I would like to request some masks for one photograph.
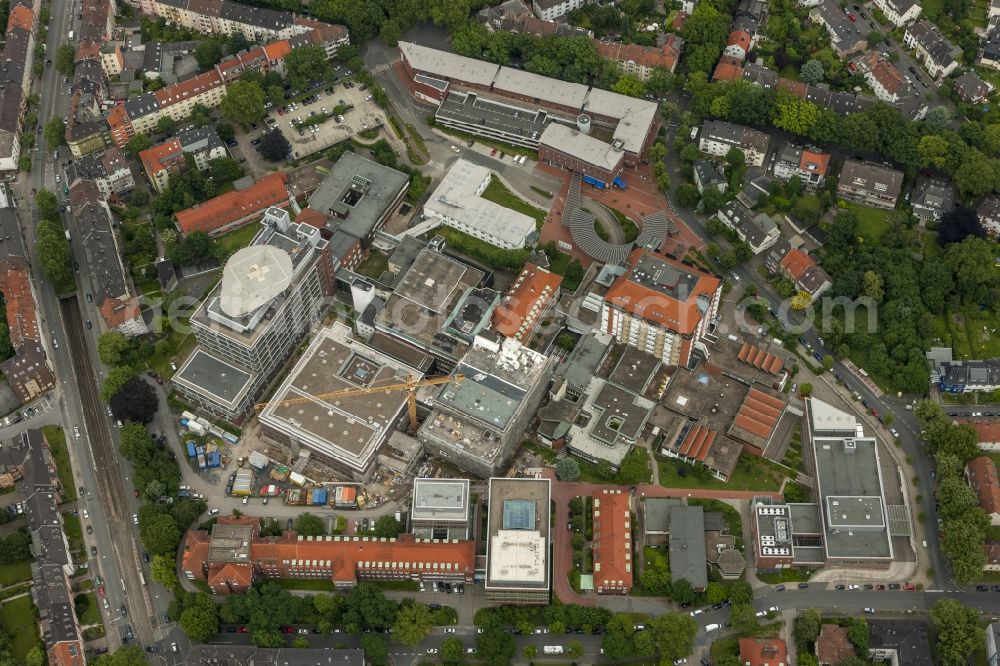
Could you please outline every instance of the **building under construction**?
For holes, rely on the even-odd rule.
[[[368,481],[375,466],[378,452],[401,421],[406,421],[408,392],[403,390],[323,397],[330,393],[399,383],[420,378],[421,372],[388,357],[355,339],[347,326],[337,323],[318,334],[259,415],[263,435],[293,448],[304,447],[349,479],[364,482]]]

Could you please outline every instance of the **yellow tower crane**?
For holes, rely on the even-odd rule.
[[[415,431],[417,426],[416,397],[416,392],[420,387],[453,383],[459,386],[464,378],[464,374],[457,374],[424,379],[409,378],[405,381],[389,384],[376,385],[365,387],[345,389],[309,396],[259,403],[255,405],[255,409],[261,410],[270,405],[290,405],[321,401],[328,401],[336,398],[379,393],[386,393],[404,390],[408,392],[407,401],[411,431]]]

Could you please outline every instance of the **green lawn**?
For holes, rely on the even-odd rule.
[[[42,428],[44,436],[49,445],[50,451],[57,467],[58,478],[63,491],[64,501],[74,501],[77,497],[72,468],[69,456],[65,434],[60,426],[46,426]]]
[[[216,239],[220,246],[225,250],[227,254],[231,254],[249,245],[253,238],[260,229],[259,224],[249,224],[225,234]]]
[[[941,248],[937,240],[937,233],[928,231],[924,235],[923,255],[925,259],[937,259],[941,254]]]
[[[813,571],[808,569],[791,568],[789,569],[784,569],[779,572],[773,573],[757,572],[756,575],[758,579],[765,583],[777,585],[778,584],[792,582],[807,582]]]
[[[20,561],[6,564],[0,568],[0,586],[5,586],[17,583],[31,580],[31,565],[30,561]]]
[[[1000,318],[987,311],[980,311],[970,308],[964,308],[957,312],[950,312],[938,317],[936,321],[936,335],[942,338],[947,346],[949,341],[955,352],[956,357],[967,360],[993,357],[1000,354]]]
[[[723,482],[713,477],[703,480],[698,477],[694,466],[679,460],[658,458],[661,486],[673,488],[699,488],[725,490],[748,490],[777,492],[785,475],[768,465],[764,459],[743,453],[740,458],[728,482]],[[681,476],[677,471],[684,470],[685,475]]]
[[[0,624],[3,628],[12,638],[12,655],[15,663],[22,664],[27,663],[26,657],[29,651],[36,645],[43,648],[39,639],[37,613],[30,596],[24,596],[4,603],[0,613]]]
[[[95,594],[91,592],[85,595],[88,601],[86,609],[78,618],[80,624],[83,626],[99,624],[101,620],[99,609],[99,602]]]
[[[799,81],[799,73],[798,69],[793,65],[789,64],[780,70],[779,75],[784,78],[788,79],[792,81]]]
[[[623,231],[626,244],[635,241],[639,233],[639,227],[634,221],[617,209],[609,207],[609,209],[615,216]]]
[[[82,526],[80,518],[69,513],[63,513],[64,530],[68,541],[70,550],[76,560],[76,554],[81,554],[80,561],[86,560],[83,538]]]
[[[859,222],[857,229],[857,234],[868,242],[878,242],[884,234],[889,228],[889,223],[887,217],[888,211],[860,206],[853,204],[848,204],[848,208],[857,214]]]
[[[409,580],[387,580],[385,581],[374,581],[373,584],[383,590],[412,592],[419,592],[419,584],[417,581]]]
[[[488,200],[531,217],[536,220],[536,225],[540,225],[544,220],[547,212],[532,205],[513,193],[496,177],[492,177],[489,184],[483,192],[482,197]]]
[[[355,271],[361,275],[376,279],[380,278],[382,274],[388,270],[389,263],[388,256],[379,251],[372,249],[366,259],[358,265]]]

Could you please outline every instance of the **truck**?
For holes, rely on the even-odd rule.
[[[543,654],[563,654],[564,650],[563,646],[558,645],[554,646],[547,645],[543,647]]]
[[[269,484],[262,487],[259,494],[263,497],[274,497],[280,495],[280,490],[278,486],[274,484]]]

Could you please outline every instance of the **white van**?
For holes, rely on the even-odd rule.
[[[213,516],[219,514],[220,510],[218,508],[214,508],[209,511],[209,515]]]
[[[721,628],[721,624],[715,623],[711,624],[709,624],[705,626],[705,632],[712,632],[717,631]]]

